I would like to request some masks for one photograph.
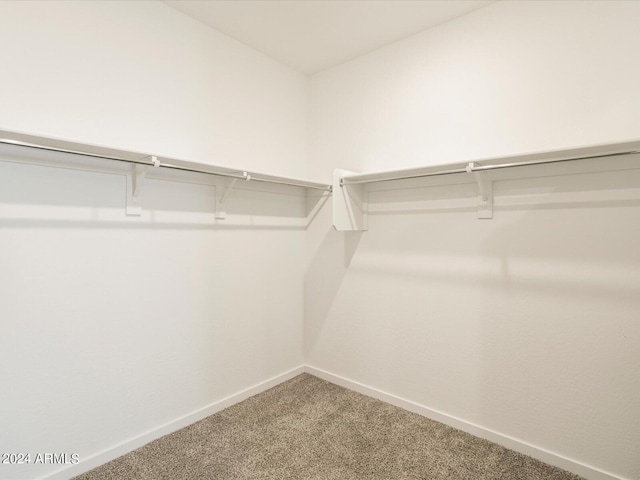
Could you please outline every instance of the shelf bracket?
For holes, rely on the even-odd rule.
[[[477,208],[477,219],[489,219],[493,218],[493,181],[483,172],[474,169],[479,165],[471,161],[466,167],[466,171],[474,175],[478,187]]]
[[[146,175],[147,175],[150,165],[137,164],[133,164],[129,173],[127,173],[127,193],[126,214],[133,216],[140,216],[142,212],[142,192]],[[148,157],[154,168],[160,167],[160,162],[156,156]]]
[[[226,201],[229,195],[233,189],[238,179],[236,178],[224,180],[222,185],[216,187],[217,194],[216,195],[216,201],[215,218],[222,220],[226,218]],[[245,172],[244,176],[248,181],[248,176]]]

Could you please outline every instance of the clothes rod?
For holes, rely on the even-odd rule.
[[[331,185],[316,184],[311,182],[300,182],[283,178],[265,178],[253,173],[244,171],[229,172],[215,171],[216,166],[211,166],[212,170],[201,169],[189,166],[176,165],[167,162],[146,160],[146,158],[151,158],[151,156],[138,160],[119,157],[115,156],[57,147],[12,139],[0,138],[0,143],[35,149],[75,155],[121,162],[158,167],[169,169],[216,176],[248,180],[252,181],[315,189],[330,192],[333,190]]]
[[[370,183],[376,183],[399,180],[437,176],[467,173],[478,171],[482,171],[538,165],[575,161],[628,155],[639,154],[640,150],[631,150],[621,152],[554,159],[508,163],[491,165],[479,165],[474,162],[470,162],[464,167],[429,172],[400,175],[394,175],[391,171],[389,175],[382,178],[363,179],[344,177],[340,179],[340,186]]]

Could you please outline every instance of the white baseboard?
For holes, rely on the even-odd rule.
[[[589,480],[632,480],[615,475],[514,438],[394,395],[312,366],[306,365],[297,367],[177,419],[81,460],[79,464],[69,466],[40,478],[40,480],[67,480],[132,451],[156,439],[185,427],[248,398],[271,388],[304,372],[338,385],[410,411],[511,449],[581,476]]]
[[[615,475],[533,445],[523,441],[433,409],[346,378],[318,368],[306,365],[305,372],[337,385],[380,400],[455,428],[537,459],[543,462],[576,474],[589,480],[632,480]]]
[[[185,427],[244,400],[248,398],[271,388],[304,372],[305,366],[300,366],[244,390],[170,422],[86,458],[82,458],[80,462],[40,478],[40,480],[66,480],[92,469],[138,448],[156,439]]]

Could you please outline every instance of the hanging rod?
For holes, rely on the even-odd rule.
[[[151,166],[188,172],[260,182],[307,188],[331,192],[333,186],[324,184],[302,180],[276,176],[194,162],[172,159],[164,161],[150,155],[146,155],[141,158],[134,158],[143,155],[134,153],[109,149],[101,147],[95,147],[22,134],[0,131],[0,144],[14,145],[28,148],[89,157],[133,164]],[[122,155],[117,155],[105,152],[117,152]],[[80,149],[73,148],[77,145]],[[58,146],[54,144],[65,145]]]
[[[569,157],[563,157],[549,158],[537,160],[481,165],[476,162],[468,162],[463,164],[443,165],[443,167],[450,167],[438,171],[438,166],[427,167],[378,173],[346,176],[340,179],[340,186],[370,183],[375,183],[416,178],[467,173],[509,168],[521,167],[575,161],[610,157],[631,155],[640,153],[640,144],[634,141],[634,148],[626,150],[591,154]],[[543,154],[535,154],[521,157],[522,158],[545,155]],[[556,152],[556,154],[563,152]]]

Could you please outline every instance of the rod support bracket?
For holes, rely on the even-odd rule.
[[[222,220],[226,219],[226,202],[238,179],[237,178],[233,178],[224,180],[220,185],[216,186],[216,199],[215,218]],[[246,179],[251,177],[244,172],[243,171],[243,176]]]
[[[146,165],[134,164],[126,175],[127,183],[126,214],[132,216],[140,216],[142,213],[142,192],[146,175],[150,166]]]
[[[486,173],[476,169],[479,165],[471,161],[466,168],[467,173],[473,174],[478,188],[477,207],[477,219],[489,219],[493,218],[493,182]]]

